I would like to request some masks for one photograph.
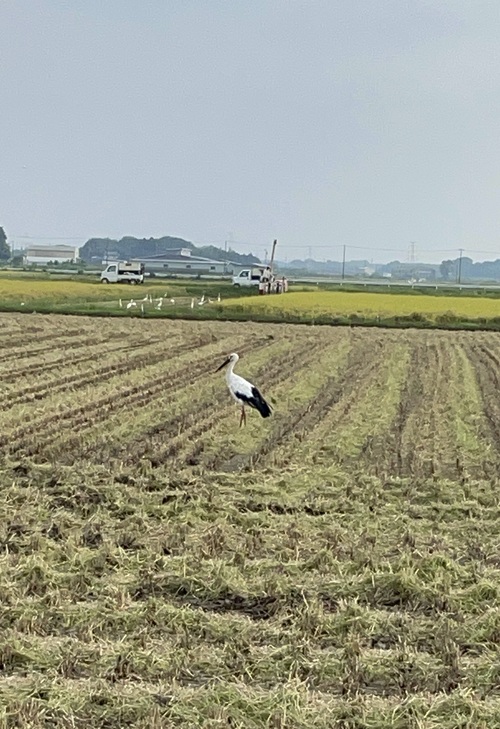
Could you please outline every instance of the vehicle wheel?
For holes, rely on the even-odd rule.
[[[135,285],[136,283],[136,281],[134,280],[130,280],[130,285]]]
[[[109,280],[105,278],[104,277],[101,281],[102,284],[109,284]]]
[[[239,288],[240,286],[240,284],[239,283],[235,283],[234,286],[234,287]]]

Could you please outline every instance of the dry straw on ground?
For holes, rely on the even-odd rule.
[[[498,537],[500,526],[498,471],[500,451],[499,339],[495,334],[393,331],[218,323],[87,319],[80,317],[0,315],[1,446],[0,481],[0,726],[52,727],[235,727],[444,729],[500,727],[497,648],[500,632]],[[276,409],[265,423],[256,414],[242,431],[222,377],[213,373],[223,354],[235,350],[241,354],[240,371],[258,384]]]

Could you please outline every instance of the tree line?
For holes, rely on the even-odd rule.
[[[192,243],[181,238],[166,236],[159,238],[140,239],[127,236],[119,240],[107,238],[91,238],[80,249],[80,258],[88,263],[106,260],[128,260],[145,258],[167,254],[173,249],[185,248],[190,250],[193,255],[208,258],[219,261],[226,261],[246,265],[259,264],[259,259],[252,254],[240,254],[229,248],[227,252],[215,246],[196,246]]]

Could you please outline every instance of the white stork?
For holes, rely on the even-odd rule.
[[[215,371],[219,371],[223,368],[229,365],[226,371],[226,380],[230,393],[233,398],[241,407],[240,427],[246,421],[245,404],[259,411],[262,417],[267,419],[271,414],[271,407],[265,400],[257,388],[245,379],[233,372],[234,367],[239,359],[238,354],[232,353]]]

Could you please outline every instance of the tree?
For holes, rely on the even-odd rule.
[[[447,259],[449,260],[443,260],[440,266],[440,270],[441,278],[445,281],[449,280],[454,270],[454,261]]]
[[[10,248],[7,242],[7,237],[3,228],[4,227],[0,227],[0,260],[6,261],[10,258],[11,254]]]

